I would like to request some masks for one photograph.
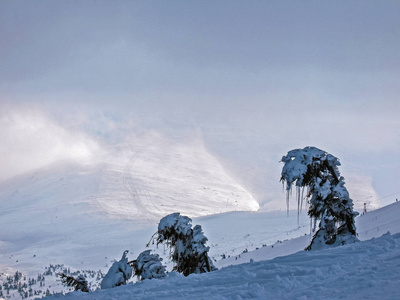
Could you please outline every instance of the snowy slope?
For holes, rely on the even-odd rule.
[[[395,233],[400,233],[400,220],[399,216],[400,212],[400,202],[397,202],[377,210],[362,214],[355,218],[358,237],[361,241],[379,237],[388,232]],[[268,247],[261,247],[260,249],[239,255],[235,255],[229,258],[216,262],[217,268],[249,262],[251,258],[255,261],[259,261],[287,255],[303,250],[310,243],[310,234],[306,235],[297,235],[297,238],[285,240],[281,240],[275,243],[267,243]],[[298,233],[303,233],[305,228],[300,227]],[[305,219],[303,219],[303,224],[305,224]]]
[[[135,296],[144,299],[153,299],[157,298],[170,299],[241,299],[245,298],[264,299],[398,299],[400,295],[398,284],[400,277],[400,233],[392,235],[388,233],[380,237],[383,228],[396,232],[400,232],[400,220],[398,216],[400,209],[400,203],[395,203],[381,209],[364,214],[356,219],[358,228],[362,242],[335,248],[317,251],[302,251],[309,241],[309,236],[304,236],[294,239],[276,243],[274,247],[269,246],[234,257],[219,261],[219,267],[227,266],[215,272],[187,277],[172,273],[165,279],[146,281],[108,290],[99,290],[89,294],[85,294],[78,292],[67,294],[64,298],[71,299],[79,298],[86,299],[130,299]],[[197,221],[211,221],[208,216]],[[237,216],[230,214],[237,221]],[[365,240],[366,236],[373,239]]]
[[[237,210],[257,210],[259,206],[256,200],[232,177],[225,170],[216,158],[207,151],[200,139],[196,139],[183,142],[172,141],[154,132],[144,136],[136,137],[127,143],[120,145],[105,157],[104,166],[101,170],[101,188],[100,195],[96,196],[95,206],[118,218],[131,217],[140,218],[157,219],[177,210],[192,217]]]
[[[365,213],[356,218],[356,224],[359,240],[365,240],[380,236],[388,231],[392,233],[396,233],[400,232],[400,202],[395,202],[395,203],[388,205],[377,210]]]
[[[156,280],[148,280],[138,283],[107,290],[99,290],[90,294],[78,292],[67,294],[65,299],[130,299],[134,298],[149,299],[241,299],[249,298],[258,299],[398,299],[400,295],[398,285],[400,278],[400,234],[393,235],[388,234],[378,238],[358,243],[330,249],[310,252],[302,251],[294,254],[265,261],[255,262],[228,267],[208,274],[192,275],[186,277],[172,273],[166,279]]]
[[[288,219],[285,212],[248,212],[258,208],[258,204],[248,191],[233,177],[229,174],[214,156],[206,150],[200,139],[182,140],[169,140],[155,133],[133,136],[128,141],[111,148],[104,147],[102,155],[96,158],[62,161],[0,183],[0,277],[20,271],[30,277],[46,271],[45,267],[51,264],[63,264],[76,270],[89,269],[106,271],[114,259],[119,259],[124,250],[130,250],[129,257],[133,259],[143,250],[150,237],[156,230],[159,219],[166,214],[177,211],[194,218],[192,223],[202,225],[205,235],[209,238],[210,256],[217,260],[216,265],[220,267],[269,259],[294,253],[304,249],[309,240],[309,221],[304,211],[297,224],[296,212],[291,212]],[[400,225],[396,217],[399,206],[396,202],[394,206],[371,212],[357,218],[357,228],[362,240],[380,236],[389,229],[392,233],[400,232]],[[61,284],[53,278],[47,278],[51,283],[53,291],[62,291]],[[168,253],[158,248],[159,253],[167,257]],[[219,261],[222,256],[228,257]]]
[[[193,224],[201,224],[209,241],[211,256],[220,260],[222,253],[228,258],[217,261],[215,265],[221,269],[220,273],[188,277],[193,279],[182,278],[178,275],[167,278],[165,282],[154,281],[137,285],[133,288],[132,293],[145,293],[150,297],[163,296],[173,298],[172,292],[162,290],[166,288],[176,288],[178,294],[198,298],[190,284],[206,284],[214,292],[213,296],[205,293],[205,297],[223,297],[234,298],[233,293],[229,294],[229,283],[235,279],[243,282],[240,289],[235,288],[235,293],[241,293],[245,298],[260,295],[252,290],[268,291],[273,290],[277,297],[282,297],[274,287],[297,286],[296,278],[284,279],[290,274],[304,275],[311,274],[309,280],[314,280],[320,291],[328,295],[327,286],[336,280],[343,280],[338,276],[349,276],[348,262],[341,258],[347,254],[333,254],[330,262],[326,263],[325,269],[318,267],[324,264],[318,260],[322,257],[330,257],[330,254],[323,255],[321,251],[321,256],[309,256],[302,250],[309,243],[310,237],[304,234],[309,230],[306,214],[301,215],[299,226],[294,211],[287,219],[286,212],[235,212],[193,219]],[[78,246],[67,240],[75,240],[68,233],[64,233],[58,244],[43,243],[34,247],[36,257],[32,256],[31,248],[27,244],[22,250],[2,255],[1,262],[7,264],[1,268],[11,274],[18,269],[26,274],[35,276],[50,264],[64,264],[76,270],[102,270],[105,274],[114,259],[119,259],[125,249],[130,249],[129,258],[134,259],[141,251],[145,250],[144,245],[156,229],[156,225],[148,225],[132,222],[128,223],[109,223],[105,225],[97,224],[97,231],[87,228],[91,233],[92,237],[82,237]],[[366,231],[370,232],[368,238],[382,236],[381,228],[389,229],[393,233],[400,232],[400,222],[397,216],[400,212],[400,203],[395,203],[387,207],[357,217],[358,230],[362,236]],[[400,265],[396,261],[399,251],[398,244],[384,239],[370,246],[367,250],[362,249],[362,243],[349,247],[359,247],[356,253],[364,252],[363,257],[351,258],[361,263],[354,267],[360,269],[360,274],[355,274],[359,280],[368,280],[363,274],[366,268],[360,264],[370,263],[365,253],[371,254],[371,261],[386,259],[385,256],[374,256],[373,248],[379,248],[380,253],[387,253],[389,258],[393,257],[393,265]],[[122,287],[107,293],[103,292],[94,293],[96,299],[103,297],[119,297],[123,292],[132,297],[131,292]],[[46,288],[58,292],[65,289],[55,277],[46,276]],[[375,270],[375,262],[367,274],[374,277],[374,282],[366,282],[365,285],[374,287],[375,282],[385,270]],[[276,266],[278,264],[263,261],[288,255],[287,261],[295,265]],[[258,278],[262,278],[270,267],[276,272],[260,281],[253,281]],[[299,286],[306,290],[312,287],[305,284],[306,277],[301,277]],[[322,276],[319,271],[324,272],[330,263],[333,266],[328,269],[338,271]],[[169,254],[161,248],[157,251],[166,258]],[[392,299],[394,291],[390,288],[387,299]],[[309,299],[321,299],[307,293]],[[230,265],[242,265],[235,269],[230,269]],[[289,293],[288,300],[298,294]],[[249,249],[248,253],[243,253],[243,249]],[[256,264],[248,264],[252,259]],[[157,250],[153,244],[150,249]],[[256,269],[250,269],[260,263]],[[298,258],[302,261],[293,262]],[[290,256],[300,251],[296,256]],[[315,278],[316,274],[322,279]],[[147,289],[155,290],[150,293]],[[144,286],[143,291],[138,288]],[[304,260],[309,257],[311,261]],[[251,273],[256,272],[256,277]],[[339,261],[335,257],[341,257]],[[226,269],[233,271],[222,271]]]
[[[178,210],[183,214],[193,217],[238,210],[256,210],[258,205],[254,198],[233,178],[226,172],[216,158],[206,150],[199,140],[171,141],[155,133],[147,134],[131,137],[128,142],[107,149],[101,157],[75,161],[67,160],[50,165],[0,183],[0,266],[3,271],[8,268],[20,270],[25,268],[28,263],[38,269],[51,262],[77,264],[76,257],[90,264],[93,258],[92,254],[100,246],[104,252],[101,256],[120,256],[121,246],[116,246],[126,239],[134,241],[123,243],[123,247],[142,248],[155,230],[158,220],[163,216]],[[98,261],[92,266],[97,269]]]
[[[234,259],[240,254],[244,252],[253,251],[258,248],[260,249],[268,245],[272,245],[280,241],[289,240],[309,233],[310,229],[310,220],[304,211],[300,216],[298,225],[295,211],[291,211],[288,218],[286,211],[278,211],[276,212],[234,212],[198,218],[194,219],[194,224],[201,224],[204,231],[209,239],[210,251],[211,256],[218,260],[215,264],[219,265],[230,258],[221,261],[221,255],[230,256]]]
[[[183,213],[192,217],[237,210],[257,210],[259,206],[255,199],[233,178],[227,173],[217,159],[196,139],[183,142],[173,141],[153,132],[131,138],[130,141],[107,149],[103,155],[89,160],[59,162],[16,178],[0,183],[0,204],[3,211],[9,211],[11,207],[31,207],[47,209],[44,203],[55,206],[68,202],[80,203],[84,202],[101,212],[117,218],[135,218],[156,220],[168,213],[172,213],[178,208]]]

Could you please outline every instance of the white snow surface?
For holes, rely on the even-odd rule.
[[[258,262],[251,261],[243,264],[227,267],[210,273],[185,277],[175,273],[171,273],[165,279],[157,280],[148,280],[138,283],[120,287],[105,291],[101,290],[90,293],[75,292],[66,295],[65,299],[131,299],[135,298],[146,299],[262,299],[398,299],[400,295],[398,284],[400,280],[400,234],[392,235],[388,233],[381,237],[355,244],[317,251],[301,251],[294,254]]]
[[[270,213],[238,212],[199,218],[193,222],[202,224],[209,235],[211,250],[218,250],[234,248],[242,244],[255,246],[266,241],[267,245],[256,250],[243,253],[236,251],[236,255],[220,260],[215,263],[219,270],[211,273],[192,275],[185,277],[174,272],[170,273],[166,278],[157,280],[146,280],[107,290],[97,290],[90,293],[74,292],[64,295],[57,295],[53,298],[82,299],[130,299],[134,298],[147,299],[207,299],[339,299],[398,299],[400,295],[398,284],[400,280],[400,220],[400,203],[395,203],[381,209],[363,214],[355,219],[361,242],[329,249],[307,252],[302,250],[310,243],[310,236],[300,233],[306,231],[306,218],[300,220],[300,228],[291,225],[291,221],[296,220],[295,214],[287,220],[287,226],[294,229],[285,232],[279,225],[274,237],[280,240],[274,243],[267,243],[275,238],[264,238],[260,232],[265,231],[270,237],[274,232],[271,228],[276,220],[285,216],[285,212]],[[96,256],[104,252],[97,249]],[[301,237],[292,239],[293,234]],[[121,240],[121,244],[126,244],[126,240]],[[249,228],[243,228],[246,223]],[[282,240],[285,236],[290,238]]]
[[[94,270],[110,263],[110,259],[119,258],[124,249],[134,250],[138,254],[156,230],[155,226],[163,216],[177,211],[192,218],[224,212],[257,210],[259,206],[250,193],[228,174],[218,160],[202,145],[201,140],[172,141],[156,133],[147,133],[133,137],[128,142],[109,148],[102,157],[85,161],[66,161],[58,162],[13,178],[0,183],[0,270],[8,272],[12,270],[37,270],[52,262],[72,265],[78,268],[84,263]],[[99,265],[92,253],[98,253],[98,248],[102,249],[101,257],[111,257]]]
[[[300,216],[298,224],[295,210],[287,218],[286,211],[270,212],[254,212],[259,206],[249,192],[224,170],[218,160],[197,141],[190,143],[170,142],[155,134],[150,137],[138,137],[135,142],[121,145],[96,161],[73,163],[66,161],[48,166],[0,183],[0,274],[13,274],[17,270],[28,276],[37,276],[50,264],[63,264],[76,270],[101,270],[104,274],[125,249],[129,250],[128,258],[133,259],[142,252],[162,217],[176,211],[193,219],[193,224],[200,224],[208,241],[209,253],[219,271],[185,277],[171,272],[164,280],[146,280],[138,284],[132,281],[126,286],[85,294],[75,292],[65,296],[72,298],[108,299],[155,298],[220,298],[321,299],[397,299],[399,295],[392,282],[399,282],[399,237],[395,234],[400,232],[400,202],[357,217],[356,222],[359,239],[365,242],[338,248],[312,252],[301,251],[309,244],[310,223],[305,211]],[[61,283],[47,277],[47,286],[56,291],[62,291]],[[162,256],[169,271],[168,250],[151,248]],[[379,238],[388,231],[394,234]]]

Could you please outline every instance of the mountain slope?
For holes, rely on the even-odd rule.
[[[317,251],[302,251],[309,241],[309,236],[304,236],[294,239],[276,243],[274,247],[268,246],[255,251],[251,251],[228,259],[219,261],[218,267],[227,266],[215,272],[185,277],[172,272],[166,279],[158,280],[149,280],[108,290],[98,290],[90,294],[77,292],[66,294],[65,299],[131,299],[136,296],[145,299],[153,299],[157,298],[170,299],[242,299],[246,298],[259,299],[396,299],[400,297],[400,291],[397,286],[400,279],[400,233],[393,234],[387,233],[381,236],[380,228],[390,229],[393,233],[400,232],[400,221],[397,216],[400,212],[400,203],[394,203],[388,206],[378,210],[364,214],[356,219],[357,225],[361,236],[372,238],[358,243]],[[198,219],[205,222],[214,221],[209,217]],[[232,220],[238,220],[237,216],[228,213]],[[225,224],[222,217],[221,223]]]
[[[344,250],[329,249],[325,251],[314,251],[312,255],[302,251],[311,238],[303,234],[309,230],[306,214],[301,214],[299,227],[294,213],[288,219],[285,212],[232,212],[193,219],[193,224],[201,224],[209,241],[211,256],[218,259],[222,253],[229,257],[214,263],[222,270],[214,273],[189,276],[188,279],[172,273],[165,281],[152,281],[114,289],[109,291],[99,291],[89,296],[80,294],[72,294],[67,297],[94,297],[98,299],[107,298],[133,297],[133,294],[152,297],[164,296],[168,298],[180,297],[205,298],[233,298],[237,294],[243,297],[274,297],[286,299],[336,299],[328,293],[338,293],[330,285],[345,278],[348,285],[344,289],[350,298],[356,296],[350,285],[354,284],[355,288],[364,288],[373,295],[377,295],[375,283],[398,278],[398,271],[392,269],[398,265],[398,237],[389,235],[375,242],[368,241],[368,247],[363,249],[364,242],[339,248]],[[129,249],[129,259],[134,259],[144,248],[145,244],[156,229],[156,224],[150,224],[113,219],[115,222],[96,223],[92,220],[85,220],[86,224],[71,225],[75,232],[60,232],[60,237],[54,242],[45,239],[38,243],[31,245],[22,239],[14,242],[26,247],[19,250],[3,248],[1,256],[2,270],[12,274],[17,270],[22,271],[29,276],[36,276],[40,272],[46,271],[43,266],[61,263],[76,270],[90,269],[107,271],[114,258],[119,258],[124,250]],[[365,232],[364,226],[368,225],[369,237],[382,235],[379,228],[387,228],[394,233],[399,232],[399,220],[395,217],[400,211],[400,203],[395,203],[389,206],[366,214],[356,219],[360,233]],[[46,276],[46,281],[51,290],[59,292],[64,289],[55,277]],[[393,283],[388,282],[387,299],[393,299],[396,292],[393,288]],[[151,248],[166,258],[169,251],[157,249],[154,244]],[[321,297],[307,289],[316,288],[321,292]],[[90,231],[90,235],[80,235],[81,229]],[[233,282],[239,286],[233,289],[229,282]],[[341,290],[338,297],[345,297],[345,293]],[[176,293],[165,289],[176,289]],[[304,295],[300,295],[301,291],[307,291]],[[354,267],[355,272],[351,271],[350,266]],[[243,253],[246,248],[250,252]],[[231,265],[240,265],[232,268]],[[197,284],[198,288],[191,286]],[[290,239],[296,236],[300,238]]]
[[[27,263],[40,269],[48,262],[60,262],[75,265],[83,261],[96,268],[98,263],[89,264],[97,259],[91,255],[100,246],[106,255],[120,256],[120,244],[124,244],[133,249],[140,249],[154,232],[158,220],[167,214],[178,211],[185,215],[193,217],[238,210],[257,210],[258,205],[255,199],[233,178],[224,169],[215,157],[209,153],[198,139],[175,141],[165,138],[156,133],[148,133],[131,138],[127,143],[104,149],[102,156],[86,160],[58,162],[0,183],[0,266],[3,271],[10,267],[21,270],[25,269]],[[34,256],[35,260],[28,260]]]
[[[215,157],[209,153],[199,140],[179,142],[169,140],[153,132],[142,137],[135,137],[129,142],[113,147],[109,147],[101,157],[85,161],[66,161],[55,163],[49,166],[0,183],[0,204],[3,212],[28,208],[38,209],[70,203],[79,204],[86,203],[98,211],[117,218],[156,219],[179,209],[182,213],[192,217],[237,210],[258,210],[258,202],[238,182],[227,173]]]
[[[255,262],[228,267],[214,272],[186,277],[172,273],[166,279],[156,280],[148,280],[138,283],[106,290],[98,290],[90,294],[78,292],[68,294],[63,298],[70,299],[130,299],[134,298],[147,299],[243,299],[247,298],[256,299],[398,299],[400,295],[398,284],[400,277],[400,234],[393,235],[387,234],[379,238],[335,248],[317,251],[302,251],[294,254],[265,261]]]
[[[280,235],[281,236],[288,240],[281,240],[275,243],[267,243],[268,247],[260,247],[260,249],[239,255],[235,255],[226,259],[215,262],[218,268],[250,262],[250,260],[259,261],[292,254],[303,250],[310,242],[310,234],[304,235],[306,221],[306,219],[304,215],[299,230],[292,232],[297,232],[297,238],[291,239],[291,237],[288,233]],[[355,219],[358,237],[362,242],[373,238],[378,238],[389,231],[393,234],[400,233],[400,218],[398,217],[400,213],[400,202],[395,202],[395,203],[373,211],[360,215]]]

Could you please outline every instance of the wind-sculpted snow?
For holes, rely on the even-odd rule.
[[[398,299],[400,295],[398,284],[400,280],[400,234],[392,235],[388,233],[379,238],[355,244],[324,250],[307,252],[303,251],[284,257],[279,257],[268,261],[252,262],[225,268],[215,272],[185,277],[171,272],[165,279],[157,280],[149,280],[105,291],[100,290],[89,294],[74,292],[66,295],[65,299],[131,299],[135,298],[146,299],[280,299]]]

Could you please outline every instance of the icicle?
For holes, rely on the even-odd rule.
[[[298,204],[297,215],[297,226],[299,226],[299,222],[300,206],[300,187],[298,186],[296,186],[296,195]]]
[[[315,232],[316,230],[317,218],[313,218],[314,221],[313,226],[313,230],[311,231]]]
[[[304,197],[304,189],[305,189],[303,185],[301,193],[301,200],[300,209],[300,213],[302,210],[303,203]]]
[[[291,186],[289,188],[287,187],[286,201],[287,207],[287,215],[289,218],[289,198],[290,194]]]

